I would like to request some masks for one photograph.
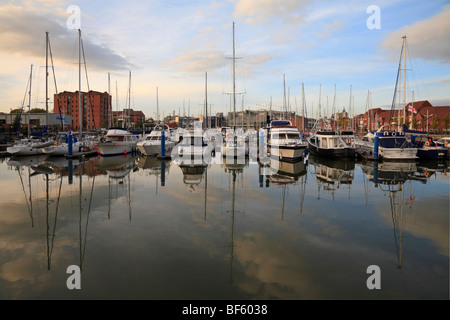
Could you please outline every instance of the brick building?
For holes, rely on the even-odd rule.
[[[71,126],[73,130],[80,130],[80,116],[81,116],[82,128],[84,130],[90,130],[110,127],[111,125],[112,112],[111,105],[111,95],[106,92],[91,91],[87,92],[81,92],[81,115],[79,112],[79,91],[71,92],[65,91],[54,95],[54,113],[60,113],[73,116]]]
[[[427,100],[412,102],[408,103],[405,107],[400,110],[396,110],[391,114],[391,110],[383,110],[380,108],[371,109],[358,117],[359,128],[365,129],[376,130],[382,126],[389,123],[390,117],[392,116],[391,122],[402,125],[405,124],[411,129],[425,131],[435,133],[450,133],[450,106],[434,106]]]
[[[124,109],[121,111],[113,111],[112,113],[113,117],[113,121],[112,125],[115,126],[135,129],[136,128],[142,128],[143,125],[145,121],[145,116],[143,112],[141,111],[136,111],[132,109]]]

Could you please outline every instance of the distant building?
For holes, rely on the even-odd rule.
[[[361,129],[378,130],[381,126],[390,124],[397,126],[401,126],[404,124],[411,129],[435,133],[450,133],[450,106],[432,106],[430,102],[426,100],[422,101],[412,102],[408,103],[405,107],[399,110],[383,110],[380,108],[374,108],[369,110],[362,115],[360,115],[358,121]]]
[[[72,116],[68,115],[62,115],[55,113],[49,113],[48,115],[45,113],[32,113],[24,112],[20,117],[20,129],[17,131],[26,132],[28,129],[28,121],[30,124],[30,130],[35,131],[33,130],[41,129],[48,125],[50,131],[70,130],[72,122]],[[18,115],[17,113],[0,113],[0,122],[6,131],[17,130],[11,127],[15,120]],[[48,123],[46,122],[48,118]]]
[[[87,92],[81,92],[81,113],[80,115],[79,98],[79,91],[71,92],[65,91],[54,95],[54,108],[53,112],[72,116],[72,123],[70,124],[73,130],[80,130],[80,120],[82,125],[82,130],[91,130],[105,128],[111,126],[112,113],[111,104],[111,95],[106,92],[91,91]]]
[[[114,126],[134,129],[137,128],[142,128],[143,125],[145,121],[145,116],[143,112],[141,111],[136,111],[132,109],[124,109],[121,111],[114,111],[112,112],[113,118],[113,122],[112,126]]]

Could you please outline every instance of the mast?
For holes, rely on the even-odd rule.
[[[207,128],[209,128],[208,123],[208,108],[207,91],[207,72],[205,72],[205,118],[205,123],[204,127]]]
[[[321,85],[320,83],[319,92],[319,107],[318,105],[319,116],[318,114],[319,120],[322,116],[321,115]]]
[[[402,37],[403,39],[403,45],[404,49],[403,56],[404,61],[403,76],[403,110],[404,108],[403,115],[403,125],[405,122],[406,102],[406,35]]]
[[[28,124],[28,138],[30,138],[30,125],[31,107],[31,93],[32,77],[32,73],[33,65],[31,65],[30,75],[29,84],[30,84],[29,91],[29,107]]]
[[[46,32],[46,98],[45,102],[46,108],[46,125],[48,128],[48,49],[49,41],[48,32]]]
[[[334,125],[335,130],[337,129],[336,116],[336,83],[334,86],[334,93],[333,104],[333,108],[332,112],[334,121],[335,122]]]
[[[78,29],[79,35],[79,95],[78,99],[79,105],[79,125],[80,137],[82,133],[82,115],[81,96],[81,31],[82,30]]]
[[[304,131],[305,117],[305,99],[304,88],[304,84],[302,81],[302,127],[301,127],[303,132]]]
[[[285,76],[283,73],[283,109],[282,111],[284,115],[284,119],[286,119],[287,115],[285,114],[287,113],[286,110],[286,101],[285,84]]]
[[[352,100],[352,85],[350,85],[350,95],[349,108],[349,112],[348,113],[350,118],[351,116]],[[351,119],[351,129],[353,126],[353,119]]]
[[[127,120],[128,121],[126,129],[127,128],[128,130],[129,125],[129,121],[131,110],[131,102],[130,104],[131,96],[131,69],[129,72],[129,82],[128,99],[128,110],[126,114]]]
[[[110,80],[110,73],[108,73],[108,95],[109,93],[108,102],[108,128],[112,127],[111,126],[112,118],[112,108],[111,97]]]
[[[234,130],[236,127],[236,106],[235,87],[235,43],[234,32],[234,28],[235,23],[233,22],[232,26],[234,27],[232,29],[233,33],[233,110]]]
[[[156,96],[157,112],[157,117],[159,123],[160,120],[159,110],[158,99],[158,87],[156,87]]]

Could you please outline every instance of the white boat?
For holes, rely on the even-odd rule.
[[[55,143],[53,140],[49,140],[45,141],[45,140],[39,138],[35,138],[31,137],[32,138],[27,138],[21,139],[12,145],[14,146],[7,147],[7,153],[13,156],[21,156],[38,155],[43,154],[42,149]]]
[[[235,157],[239,158],[241,157],[245,157],[249,155],[249,137],[245,133],[243,129],[239,128],[235,130],[229,129],[225,136],[225,140],[221,148],[221,152],[223,157]]]
[[[418,158],[417,153],[418,149],[413,146],[410,141],[407,140],[403,131],[398,132],[394,130],[385,130],[383,125],[377,132],[369,132],[361,139],[355,140],[356,152],[365,159],[375,159],[375,137],[378,137],[378,158],[385,160],[414,160]]]
[[[207,159],[212,156],[214,152],[214,148],[210,145],[204,137],[202,129],[194,129],[192,130],[185,130],[183,134],[180,138],[181,141],[173,148],[172,153],[172,158],[182,158],[190,160],[191,158],[198,159]]]
[[[355,157],[355,137],[353,131],[348,130],[338,131],[330,129],[324,130],[318,130],[309,136],[308,140],[308,146],[311,154],[320,156],[328,158],[351,158]]]
[[[446,149],[447,151],[447,158],[450,158],[450,137],[443,137],[439,139],[436,142],[437,145]]]
[[[120,155],[121,154],[135,153],[137,150],[138,137],[134,134],[126,130],[122,129],[109,129],[105,137],[100,140],[100,142],[96,142],[95,146],[98,148],[98,154],[102,156]]]
[[[57,136],[53,145],[43,148],[42,151],[49,156],[71,156],[76,157],[85,155],[94,154],[98,153],[98,150],[95,146],[95,141],[94,137],[90,136],[84,136],[80,141],[76,135],[73,136],[72,141],[72,152],[73,153],[69,154],[69,144],[68,140],[69,138],[69,134],[65,132],[60,132]]]
[[[286,161],[297,161],[303,159],[308,146],[306,141],[302,137],[298,129],[292,125],[292,123],[288,120],[274,120],[270,122],[268,137],[268,149],[270,156]]]
[[[173,149],[176,143],[172,139],[171,132],[166,124],[167,129],[165,130],[160,126],[155,127],[153,131],[145,137],[145,139],[138,142],[137,144],[137,148],[143,155],[150,156],[156,155],[161,156],[162,134],[164,131],[164,144],[165,156],[170,156]]]

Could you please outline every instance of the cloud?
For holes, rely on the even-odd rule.
[[[414,54],[414,59],[419,58],[424,60],[435,61],[446,63],[450,62],[450,37],[450,5],[446,5],[440,13],[428,19],[420,21],[408,26],[405,26],[391,33],[381,44],[381,48],[388,52],[394,59],[398,59],[401,46],[401,37],[407,35],[407,45]]]
[[[53,58],[66,63],[73,63],[73,49],[77,44],[78,39],[76,30],[71,30],[65,25],[68,15],[64,16],[60,8],[56,8],[50,11],[34,10],[27,6],[22,7],[11,5],[0,7],[0,42],[5,45],[0,46],[0,52],[28,57],[39,57],[45,44],[45,32],[48,31],[52,50]],[[84,50],[89,68],[97,70],[126,70],[130,68],[130,64],[127,59],[109,47],[96,43],[92,40],[88,39],[83,39]]]
[[[338,32],[342,31],[342,27],[345,26],[345,22],[341,21],[334,21],[331,23],[329,23],[325,25],[325,29],[320,33],[316,33],[316,36],[323,39],[331,36],[333,32]]]
[[[275,0],[237,0],[233,14],[236,19],[244,19],[247,24],[263,24],[269,22],[273,19],[280,19],[285,23],[289,24],[302,22],[304,20],[304,16],[299,13],[310,1],[308,0],[285,0],[281,1]]]

